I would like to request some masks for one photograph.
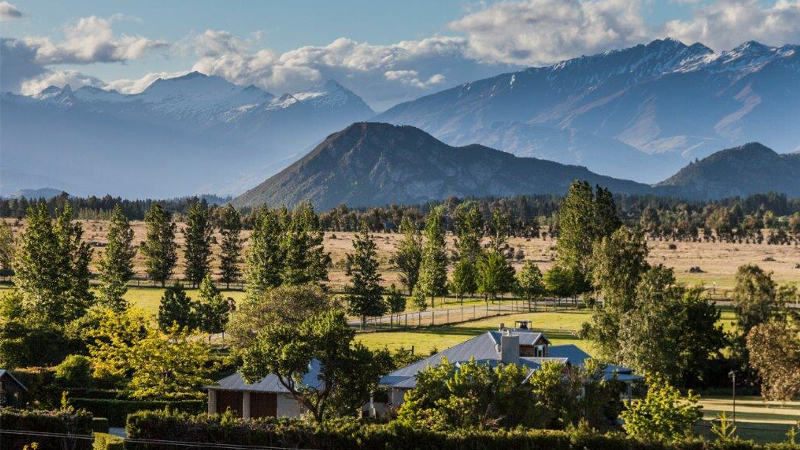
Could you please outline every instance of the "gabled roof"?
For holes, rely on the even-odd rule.
[[[204,386],[204,389],[215,390],[238,391],[280,393],[287,393],[289,392],[280,382],[277,376],[273,374],[269,374],[257,382],[250,384],[246,383],[240,373],[235,373],[220,380],[213,385]],[[315,389],[321,388],[324,384],[319,378],[321,365],[318,360],[312,359],[307,373],[303,377],[301,385]]]
[[[473,358],[477,361],[494,366],[500,363],[501,359],[499,346],[503,332],[499,331],[488,331],[434,355],[430,356],[410,365],[391,372],[380,379],[380,386],[409,389],[416,386],[416,374],[428,367],[434,367],[440,365],[444,357],[450,362],[455,364],[466,362]],[[557,346],[549,345],[547,357],[519,357],[519,364],[530,368],[531,372],[539,369],[544,362],[554,361],[579,367],[583,367],[585,361],[592,357],[577,346],[570,344]],[[520,336],[520,345],[538,345],[549,342],[542,333],[518,329],[510,329],[510,334]],[[616,376],[621,380],[642,378],[633,374],[631,369],[618,366],[608,365],[604,373],[604,379],[610,379]]]
[[[5,369],[0,369],[0,379],[1,379],[6,375],[11,378],[14,382],[24,390],[27,391],[27,389],[16,377],[15,378],[11,372]]]

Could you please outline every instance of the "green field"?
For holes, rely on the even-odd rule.
[[[742,396],[736,398],[736,418],[737,436],[743,439],[751,439],[761,443],[786,441],[786,434],[792,426],[797,426],[800,421],[800,401],[788,402],[768,402],[758,397]],[[703,407],[704,422],[695,427],[698,433],[709,436],[710,424],[724,411],[730,421],[733,417],[733,403],[731,397],[709,397],[702,398],[700,402]]]

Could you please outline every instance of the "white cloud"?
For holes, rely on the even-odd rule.
[[[14,5],[6,1],[2,1],[0,4],[0,22],[12,20],[22,18],[24,15],[24,13]]]
[[[186,71],[182,71],[178,72],[159,72],[149,73],[138,79],[118,79],[104,84],[103,88],[116,90],[124,94],[134,94],[142,92],[144,90],[155,81],[160,78],[167,79],[182,76],[189,72]]]
[[[480,60],[530,65],[546,64],[569,58],[639,43],[648,38],[648,30],[641,13],[641,0],[596,0],[590,1],[568,0],[531,0],[523,2],[500,2],[471,13],[449,24],[451,29],[466,34],[469,45],[469,54]]]
[[[422,89],[441,83],[445,81],[444,75],[436,73],[424,81],[419,79],[417,70],[398,70],[396,71],[388,71],[384,72],[384,75],[387,80],[396,81]]]
[[[779,45],[800,42],[800,1],[779,0],[772,4],[763,6],[756,0],[719,0],[714,3],[696,10],[692,18],[685,20],[674,20],[667,22],[664,28],[664,34],[689,42],[701,42],[717,50],[729,49],[747,40],[756,40],[769,45]]]

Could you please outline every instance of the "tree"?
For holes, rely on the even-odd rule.
[[[418,287],[416,287],[411,296],[413,304],[416,306],[419,311],[426,311],[428,307],[427,297],[423,291]]]
[[[241,271],[239,265],[242,246],[242,241],[240,235],[242,226],[240,213],[229,203],[222,213],[220,224],[220,232],[222,237],[220,261],[221,281],[226,283],[226,287],[230,288],[230,283],[238,281],[241,275]]]
[[[465,259],[475,265],[482,252],[481,241],[484,230],[483,217],[476,201],[466,201],[457,207],[454,214],[454,221],[456,238],[455,241],[455,246],[457,253],[459,259]]]
[[[447,256],[445,250],[445,238],[443,208],[437,207],[429,212],[425,227],[425,241],[423,247],[422,258],[420,267],[419,284],[420,291],[431,298],[431,307],[434,307],[434,300],[436,296],[441,296],[447,294]]]
[[[196,326],[196,322],[192,306],[192,302],[186,293],[182,285],[176,282],[175,284],[167,288],[162,296],[159,307],[157,321],[160,329],[165,332],[171,329],[173,325],[177,325],[182,328],[192,329]]]
[[[777,287],[772,278],[772,274],[765,272],[759,267],[755,265],[743,265],[738,268],[733,296],[733,304],[736,315],[738,328],[745,337],[751,329],[760,324],[767,322],[777,314],[780,306],[777,300]]]
[[[89,289],[89,263],[91,256],[91,249],[88,244],[82,241],[82,229],[80,224],[72,222],[71,208],[67,205],[53,222],[44,202],[37,206],[29,208],[26,229],[22,234],[15,255],[13,281],[25,309],[31,314],[48,323],[62,325],[83,315],[94,299]]]
[[[281,248],[284,259],[282,282],[294,285],[310,283],[318,283],[328,279],[327,268],[330,262],[330,255],[324,251],[323,242],[323,233],[321,229],[319,218],[310,203],[304,201],[296,207],[292,214],[291,220],[281,242]]]
[[[568,269],[574,269],[583,274],[588,273],[588,262],[592,252],[592,247],[597,231],[597,226],[595,218],[594,198],[591,186],[586,181],[574,181],[571,186],[559,209],[559,225],[560,229],[556,248],[559,264]]]
[[[525,261],[521,270],[516,276],[516,285],[518,294],[527,300],[529,309],[531,305],[531,301],[544,295],[546,292],[542,273],[538,266],[532,261]]]
[[[747,335],[747,346],[750,364],[758,373],[761,379],[762,394],[768,399],[785,401],[794,399],[800,392],[800,328],[797,323],[786,320],[764,323],[754,326]]]
[[[461,257],[456,263],[454,268],[449,286],[449,291],[455,294],[459,300],[463,303],[464,296],[471,295],[477,291],[478,287],[476,281],[478,275],[475,264],[468,257]]]
[[[199,294],[199,300],[195,306],[195,314],[197,324],[200,330],[209,334],[209,340],[211,334],[224,332],[225,327],[229,321],[230,306],[216,287],[211,279],[210,275],[207,274],[200,285]]]
[[[331,413],[334,408],[340,412],[353,414],[368,400],[370,392],[377,387],[379,377],[387,368],[383,363],[388,352],[375,354],[359,343],[354,342],[355,331],[348,326],[344,312],[332,310],[307,318],[298,326],[281,323],[274,324],[260,331],[252,345],[247,348],[243,356],[242,374],[247,382],[254,382],[269,374],[275,374],[283,387],[302,405],[309,411],[317,423],[323,422]],[[302,382],[310,369],[318,373],[312,386]]]
[[[596,227],[596,231],[595,240],[605,236],[609,236],[617,230],[622,225],[611,191],[596,185],[596,190],[594,202],[594,206]]]
[[[403,296],[401,292],[397,290],[394,284],[392,284],[387,294],[386,298],[386,302],[388,306],[390,314],[390,328],[393,318],[393,316],[402,312],[405,311],[406,307],[407,300],[405,296]]]
[[[186,218],[187,225],[183,230],[185,242],[185,249],[184,253],[185,261],[185,272],[188,280],[195,286],[199,285],[209,272],[209,268],[211,253],[211,246],[214,241],[212,224],[209,211],[205,202],[196,202],[189,207]]]
[[[573,275],[570,270],[558,264],[556,264],[549,269],[543,276],[543,281],[547,292],[556,297],[562,298],[571,296],[575,292]]]
[[[282,233],[282,229],[279,218],[276,212],[263,207],[255,215],[253,231],[250,237],[250,245],[246,258],[247,265],[246,272],[246,284],[245,288],[248,299],[256,299],[269,289],[280,285],[284,262],[283,251],[280,246],[280,241]]]
[[[13,231],[10,225],[4,220],[0,220],[0,276],[7,276],[13,274],[13,264],[15,245]]]
[[[267,290],[256,297],[246,297],[231,315],[226,330],[231,338],[233,348],[239,351],[251,344],[260,330],[279,323],[298,326],[307,318],[336,307],[335,299],[330,296],[319,286],[315,284],[294,286],[285,285]]]
[[[400,271],[400,280],[405,285],[409,296],[413,291],[418,281],[422,255],[422,238],[420,233],[408,217],[404,217],[401,222],[399,230],[403,235],[403,238],[398,245],[392,260],[393,265]]]
[[[489,225],[489,229],[490,233],[489,238],[489,248],[496,252],[502,252],[503,248],[506,243],[509,234],[510,226],[508,215],[496,210],[492,212],[492,219]]]
[[[682,439],[690,435],[693,424],[702,417],[701,408],[698,404],[698,397],[690,392],[686,396],[682,396],[680,391],[670,385],[665,378],[655,375],[647,376],[648,390],[645,399],[635,399],[626,405],[620,416],[623,421],[623,427],[627,434],[634,438],[647,441],[673,441]]]
[[[176,227],[160,204],[154,203],[145,216],[145,221],[147,230],[146,239],[141,245],[140,249],[145,259],[146,272],[151,279],[159,282],[163,288],[171,275],[177,260],[177,246],[175,242],[175,235]]]
[[[115,380],[119,383],[127,382],[131,374],[132,370],[128,356],[132,348],[150,333],[149,319],[136,309],[131,308],[122,313],[117,313],[109,309],[103,309],[93,310],[90,314],[97,316],[97,325],[87,329],[89,354],[92,360],[93,376],[98,379]]]
[[[487,299],[495,299],[499,293],[504,293],[514,290],[515,274],[514,270],[510,265],[503,255],[499,251],[493,250],[489,250],[482,255],[478,262],[477,269],[477,292],[487,295]]]
[[[99,302],[101,306],[107,307],[117,312],[122,312],[128,307],[128,303],[123,297],[127,290],[127,283],[133,275],[133,259],[136,253],[133,243],[134,232],[118,203],[114,208],[109,224],[106,247],[102,257],[99,262],[100,280],[99,290],[100,294]]]
[[[362,223],[360,232],[353,239],[353,253],[346,254],[345,274],[351,278],[351,284],[345,287],[345,290],[349,313],[361,317],[361,328],[365,329],[367,316],[380,316],[386,313],[387,306],[383,298],[383,289],[380,285],[381,277],[378,271],[377,246],[369,233],[366,223]]]

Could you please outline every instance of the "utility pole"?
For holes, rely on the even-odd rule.
[[[732,409],[733,419],[733,424],[736,425],[736,374],[735,370],[731,370],[728,375],[732,380],[732,403],[733,411]]]

